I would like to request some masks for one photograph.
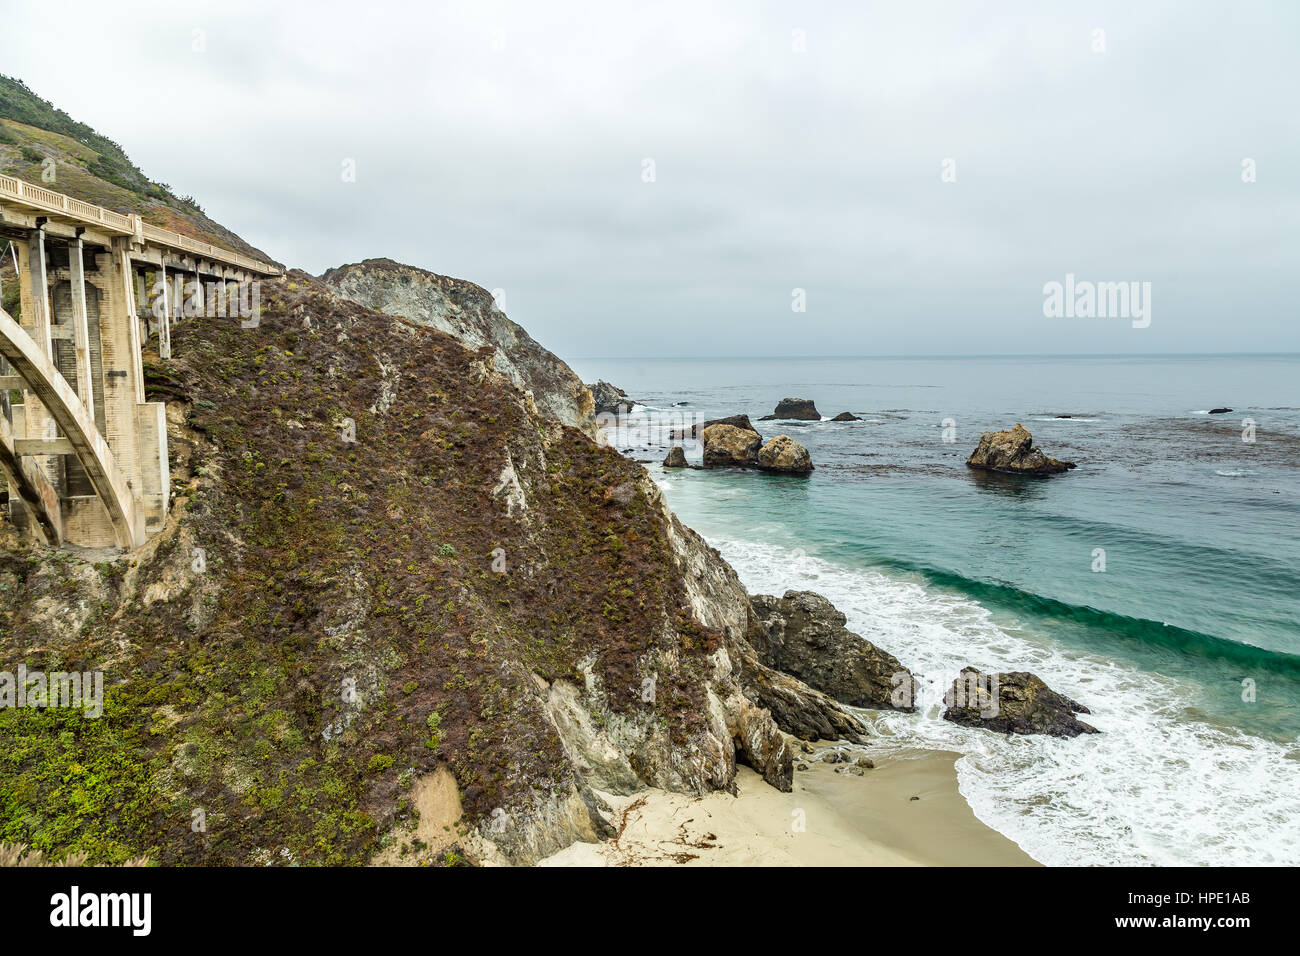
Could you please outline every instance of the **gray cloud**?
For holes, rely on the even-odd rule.
[[[1300,133],[1297,129],[1299,7],[1277,4],[1006,3],[981,12],[958,3],[698,4],[519,3],[311,4],[287,11],[260,4],[102,5],[51,17],[48,4],[11,3],[0,43],[5,71],[122,144],[147,173],[197,197],[214,217],[281,259],[311,271],[382,254],[507,291],[510,314],[561,355],[728,355],[1300,350],[1300,327],[1294,320],[1300,241]],[[1084,279],[1151,281],[1154,321],[1141,331],[1122,321],[1044,319],[1042,286],[1070,272]],[[790,312],[793,288],[807,289],[808,313]],[[1257,161],[1258,182],[1241,182],[1242,158]],[[943,159],[956,160],[957,182],[940,181]],[[341,182],[341,163],[356,160],[357,182]],[[642,182],[642,159],[654,158],[656,182]],[[807,52],[793,52],[793,30],[806,31]],[[1106,52],[1093,52],[1096,28],[1105,30]]]

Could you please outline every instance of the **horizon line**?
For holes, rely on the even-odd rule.
[[[1162,352],[1140,353],[911,353],[828,355],[817,354],[795,355],[665,355],[648,356],[628,355],[600,355],[572,356],[573,361],[630,360],[652,361],[669,360],[737,360],[872,359],[947,359],[970,358],[1131,358],[1135,359],[1150,358],[1279,357],[1300,356],[1300,351],[1235,352]]]

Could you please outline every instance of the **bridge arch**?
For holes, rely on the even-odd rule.
[[[66,380],[32,338],[8,313],[0,308],[0,353],[23,379],[67,438],[87,477],[106,510],[119,547],[130,549],[144,545],[145,537],[142,516],[138,515],[132,490],[121,474],[108,444],[88,416],[84,404]],[[40,523],[44,529],[60,524],[58,517],[44,514]]]
[[[142,217],[115,212],[16,178],[0,175],[0,237],[11,239],[20,288],[21,324],[0,310],[0,475],[10,489],[9,516],[47,541],[85,547],[117,546],[132,550],[165,526],[171,494],[165,404],[146,401],[141,347],[156,327],[160,360],[169,360],[171,320],[181,312],[183,282],[250,282],[284,275],[280,266],[143,222]],[[149,271],[162,286],[151,317],[142,283]],[[9,389],[24,392],[23,403],[7,407]],[[222,309],[208,317],[227,318]]]

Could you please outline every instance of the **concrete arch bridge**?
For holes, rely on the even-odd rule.
[[[138,548],[165,523],[171,493],[164,403],[145,401],[141,345],[156,322],[161,358],[170,358],[170,327],[182,310],[187,287],[192,299],[205,297],[222,316],[242,285],[283,274],[279,266],[144,223],[139,216],[120,214],[12,177],[0,176],[0,252],[8,239],[20,284],[20,320],[0,311],[0,491],[7,480],[9,513],[14,525],[53,546]],[[147,307],[145,276],[162,281],[161,310]],[[13,391],[21,392],[22,402],[10,401]]]

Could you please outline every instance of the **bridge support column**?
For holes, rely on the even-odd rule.
[[[92,377],[84,262],[84,242],[79,236],[68,245],[69,247],[73,333],[77,373],[76,389],[86,407],[88,418],[95,421],[94,390]]]
[[[163,264],[160,271],[162,290],[163,313],[159,330],[159,354],[161,359],[171,359],[171,331],[172,299],[171,288],[168,282],[165,263]]]
[[[29,233],[27,244],[15,243],[14,248],[18,254],[21,311],[21,323],[46,358],[52,360],[54,353],[44,223]],[[53,440],[60,436],[49,412],[38,397],[25,388],[22,422],[15,420],[16,427],[12,432],[12,439],[34,442]],[[29,478],[39,473],[46,488],[60,489],[64,486],[63,459],[52,453],[48,455],[29,456],[24,465]],[[11,499],[10,512],[19,524],[36,520],[35,512],[24,512],[22,504]],[[21,492],[23,484],[12,481],[10,485]],[[20,493],[19,500],[30,502],[29,496]]]
[[[49,359],[53,357],[52,339],[50,330],[51,314],[48,289],[47,266],[44,238],[44,226],[30,232],[26,254],[26,268],[20,268],[22,305],[22,324],[30,330],[33,338]]]

